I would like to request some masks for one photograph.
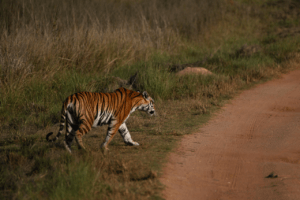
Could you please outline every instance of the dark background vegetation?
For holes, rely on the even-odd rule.
[[[300,41],[300,2],[296,0],[171,0],[90,0],[86,1],[72,0],[59,1],[23,0],[2,0],[0,4],[0,181],[0,196],[7,199],[139,199],[147,198],[160,199],[160,192],[163,187],[157,179],[166,156],[182,135],[190,133],[198,126],[207,120],[212,113],[239,90],[269,79],[296,67],[299,63]],[[141,147],[129,147],[124,145],[120,137],[116,136],[110,146],[110,153],[104,157],[100,151],[100,144],[104,138],[105,128],[95,129],[85,137],[84,143],[88,146],[90,152],[84,153],[75,149],[73,155],[69,155],[63,148],[60,141],[56,144],[46,144],[45,135],[51,130],[58,130],[57,124],[60,116],[61,102],[70,94],[81,91],[101,92],[113,89],[108,85],[118,77],[126,81],[135,73],[139,74],[134,89],[145,90],[154,98],[159,117],[151,118],[137,112],[127,121],[134,140],[140,143]],[[199,75],[177,77],[172,69],[177,69],[187,67],[204,67],[212,71],[214,75],[205,76]]]

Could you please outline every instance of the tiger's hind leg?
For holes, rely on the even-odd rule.
[[[66,126],[66,133],[64,143],[64,145],[66,149],[69,153],[72,153],[71,149],[71,145],[73,141],[75,135],[76,129],[76,125],[71,125],[70,122],[67,121]]]
[[[119,130],[118,130],[122,137],[125,143],[125,144],[135,146],[139,146],[139,143],[136,142],[132,140],[131,136],[125,123],[123,123],[119,128]]]
[[[71,153],[71,145],[75,136],[75,140],[78,146],[78,149],[82,149],[85,150],[85,148],[82,141],[82,136],[86,134],[90,129],[87,130],[83,129],[82,130],[82,125],[79,126],[79,129],[77,125],[70,125],[68,122],[67,127],[67,135],[66,133],[64,144],[66,149]]]
[[[91,130],[92,125],[90,124],[80,124],[78,129],[75,134],[75,139],[77,143],[79,149],[81,149],[86,150],[83,144],[82,138],[85,134]]]

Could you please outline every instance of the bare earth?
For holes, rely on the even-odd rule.
[[[242,93],[231,101],[198,132],[184,137],[178,148],[170,155],[169,160],[165,167],[161,180],[166,187],[164,198],[172,200],[178,199],[183,200],[199,199],[220,200],[247,199],[252,200],[257,199],[268,200],[283,199],[281,200],[300,199],[300,69],[282,76],[282,78],[265,83]],[[265,178],[272,173],[274,178]]]

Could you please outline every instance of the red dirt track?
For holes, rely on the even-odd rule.
[[[204,126],[198,132],[184,137],[179,146],[169,157],[169,161],[165,167],[160,181],[167,186],[162,196],[168,200],[190,200],[194,199],[205,200],[241,200],[248,199],[277,200],[275,199],[290,200],[300,200],[300,69],[284,75],[280,78],[257,86],[252,89],[243,92],[226,105]],[[273,178],[265,178],[273,172]]]

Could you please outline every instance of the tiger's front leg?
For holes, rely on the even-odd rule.
[[[118,130],[121,135],[122,136],[124,141],[127,145],[138,146],[139,146],[139,143],[133,141],[127,127],[125,123],[123,123],[119,128],[119,130]]]
[[[108,150],[108,148],[107,147],[110,142],[116,133],[120,126],[120,124],[119,124],[114,121],[109,124],[105,140],[102,144],[101,146],[102,150]]]

